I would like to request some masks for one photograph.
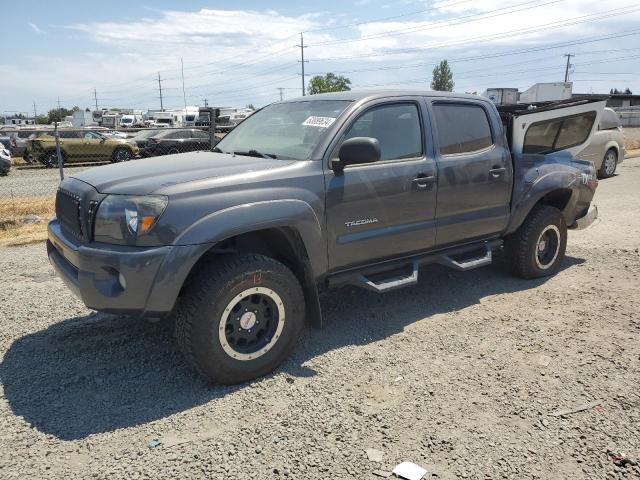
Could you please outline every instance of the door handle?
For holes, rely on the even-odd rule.
[[[416,186],[417,189],[422,190],[428,189],[434,182],[435,180],[435,176],[433,175],[428,176],[426,175],[422,175],[424,176],[419,176],[415,178],[412,180],[412,184]]]
[[[506,168],[504,167],[497,167],[489,170],[489,171],[493,178],[497,178],[501,176],[506,172]]]

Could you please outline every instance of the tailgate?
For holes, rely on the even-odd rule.
[[[606,99],[573,99],[557,102],[548,102],[544,104],[534,105],[525,104],[512,107],[507,111],[500,109],[503,120],[507,122],[507,129],[509,133],[511,149],[514,154],[528,153],[533,154],[547,154],[562,151],[566,151],[574,156],[587,146],[598,127],[599,122],[606,104]]]

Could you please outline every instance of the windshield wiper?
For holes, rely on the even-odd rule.
[[[244,152],[237,151],[231,152],[235,155],[251,156],[254,157],[267,158],[276,159],[278,155],[272,154],[270,154],[262,153],[254,149],[251,149],[251,150]]]

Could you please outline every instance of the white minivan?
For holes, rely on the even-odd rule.
[[[592,136],[591,140],[587,146],[575,156],[576,158],[593,162],[598,173],[599,178],[607,178],[613,176],[619,163],[623,161],[625,153],[623,133],[619,118],[616,112],[610,108],[605,108],[598,124],[597,129]]]

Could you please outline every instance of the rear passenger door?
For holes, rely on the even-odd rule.
[[[438,195],[436,211],[437,224],[436,245],[442,246],[496,236],[506,229],[509,216],[513,171],[509,152],[498,115],[486,102],[465,99],[445,101],[435,99],[429,104],[433,113],[438,175]]]

